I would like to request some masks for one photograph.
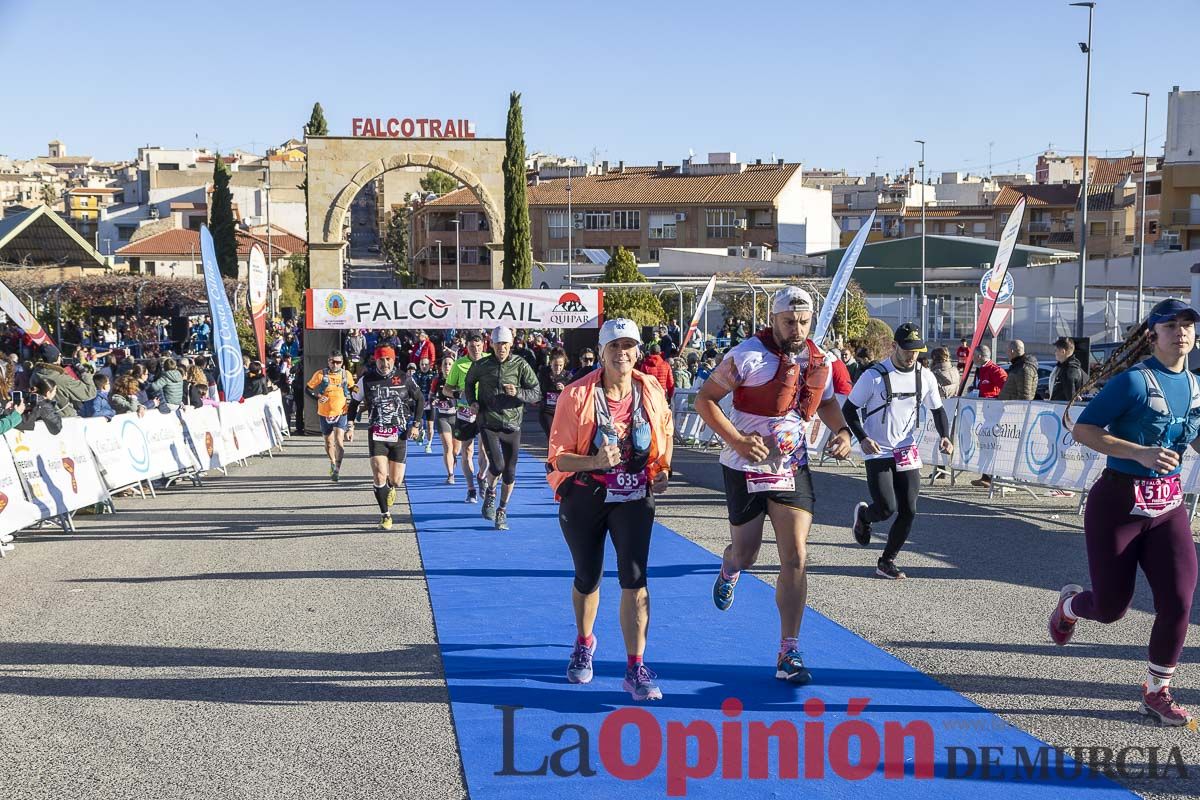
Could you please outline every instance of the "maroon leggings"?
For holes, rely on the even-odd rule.
[[[1156,613],[1149,644],[1149,661],[1160,666],[1176,666],[1182,650],[1188,627],[1193,594],[1197,581],[1197,556],[1186,504],[1154,519],[1129,514],[1133,506],[1133,477],[1106,469],[1088,493],[1085,514],[1085,537],[1092,588],[1077,595],[1072,601],[1072,611],[1078,617],[1105,623],[1115,622],[1124,616],[1133,599],[1137,569],[1140,565],[1151,589]]]

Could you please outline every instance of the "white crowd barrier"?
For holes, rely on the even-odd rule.
[[[1082,492],[1092,485],[1105,467],[1106,457],[1077,443],[1061,420],[1064,404],[1038,401],[1003,401],[972,398],[948,398],[944,403],[948,417],[952,420],[957,408],[959,416],[955,437],[955,453],[949,458],[938,451],[939,438],[931,415],[923,410],[918,447],[924,464],[990,475],[1000,479]],[[687,430],[683,441],[711,441],[714,437],[694,411],[694,391],[683,393],[677,391],[674,400],[676,431]],[[1189,448],[1185,453],[1181,480],[1184,492],[1191,494],[1200,493],[1200,457]],[[815,460],[828,441],[829,431],[818,419],[811,423],[806,439],[810,455]],[[861,449],[856,442],[852,448],[852,457],[863,458]],[[1072,409],[1073,419],[1083,410],[1081,405]]]
[[[280,392],[203,408],[180,407],[168,413],[150,409],[144,416],[123,413],[111,419],[66,417],[60,435],[51,435],[40,421],[32,431],[11,430],[5,433],[0,444],[0,533],[11,533],[54,518],[68,518],[73,511],[111,501],[111,493],[143,482],[218,469],[281,445],[288,429]]]

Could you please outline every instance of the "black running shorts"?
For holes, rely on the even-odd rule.
[[[368,433],[369,457],[386,457],[390,463],[406,463],[407,442],[404,438],[394,442],[377,441],[372,433]]]
[[[795,489],[790,491],[776,491],[753,493],[748,491],[744,472],[722,465],[726,494],[727,509],[729,522],[734,525],[745,524],[766,513],[768,500],[779,504],[813,513],[815,502],[815,496],[810,472],[807,465],[799,467],[795,473]]]

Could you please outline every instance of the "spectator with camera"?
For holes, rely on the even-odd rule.
[[[23,431],[33,431],[37,421],[43,422],[49,433],[56,436],[62,431],[62,415],[57,404],[59,389],[57,385],[43,378],[35,376],[30,380],[30,393],[27,400],[27,407],[17,428]],[[94,385],[91,390],[96,391]]]

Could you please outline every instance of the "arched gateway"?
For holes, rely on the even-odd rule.
[[[483,207],[494,240],[487,245],[491,251],[491,287],[502,287],[504,214],[502,209],[505,139],[430,139],[339,137],[307,137],[307,202],[310,288],[343,288],[343,224],[353,199],[363,187],[387,171],[411,166],[443,171],[469,188]],[[338,331],[311,330],[305,333],[304,378],[324,366],[327,354],[338,345]],[[309,401],[305,413],[306,429],[316,430],[315,408]]]

